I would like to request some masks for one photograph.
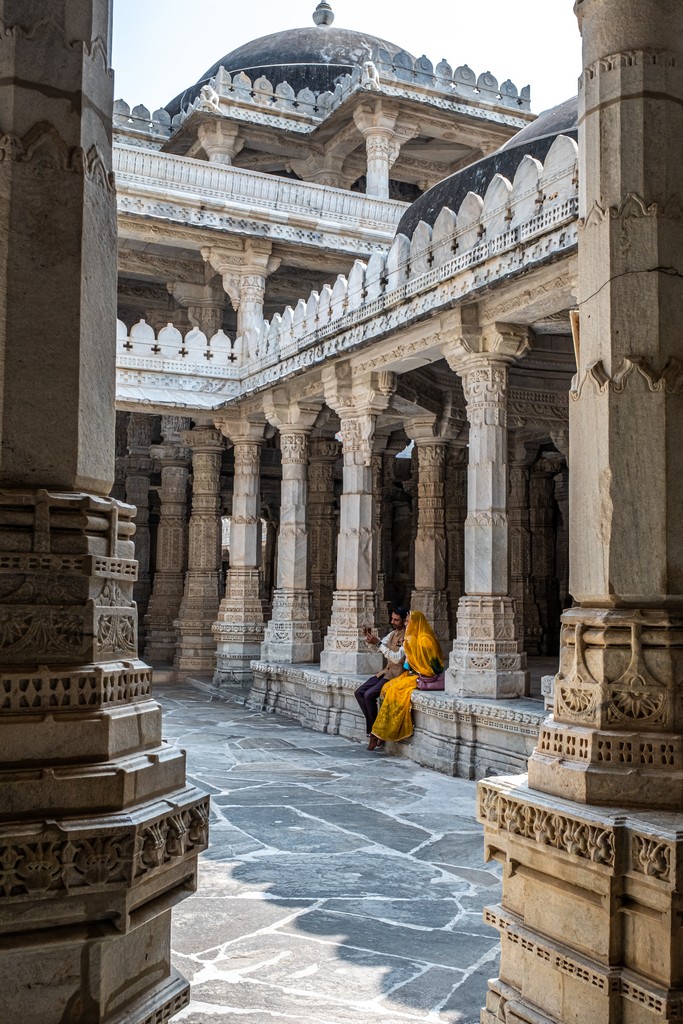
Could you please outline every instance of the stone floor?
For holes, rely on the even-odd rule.
[[[499,866],[483,864],[481,830],[474,820],[475,784],[426,770],[405,759],[374,752],[341,737],[311,732],[288,720],[215,699],[190,687],[162,686],[154,692],[164,706],[166,738],[187,750],[189,777],[213,796],[211,846],[202,859],[199,892],[175,910],[173,944],[176,964],[192,983],[192,1003],[173,1020],[199,1024],[211,1022],[349,1024],[371,1020],[440,1024],[477,1024],[488,978],[496,974],[497,934],[481,923],[482,906],[499,898]]]

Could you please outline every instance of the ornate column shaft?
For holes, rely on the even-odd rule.
[[[175,657],[177,635],[175,624],[183,595],[187,556],[187,491],[189,472],[188,453],[180,441],[180,433],[191,426],[188,418],[167,416],[162,418],[162,433],[163,443],[151,448],[152,458],[160,464],[161,484],[159,489],[160,517],[157,529],[156,564],[151,596],[145,621],[147,636],[145,655],[150,662],[172,664]]]
[[[447,451],[446,480],[446,504],[445,523],[447,539],[449,618],[449,633],[452,638],[456,633],[456,620],[458,603],[464,592],[464,526],[467,514],[467,447],[451,445]]]
[[[527,655],[538,656],[541,652],[541,645],[543,632],[532,584],[532,528],[530,516],[530,457],[526,444],[522,442],[511,446],[512,455],[510,468],[509,512],[510,594],[514,602],[515,633],[522,641]]]
[[[335,544],[337,533],[334,518],[334,468],[340,452],[340,444],[334,439],[318,438],[311,441],[309,464],[309,543],[311,567],[311,588],[313,599],[312,620],[319,623],[323,638],[330,623],[335,579]]]
[[[555,555],[556,545],[555,522],[554,481],[560,458],[559,453],[555,458],[547,457],[536,462],[531,471],[530,487],[533,591],[544,632],[541,653],[546,654],[556,650],[561,609],[559,602]]]
[[[125,460],[126,474],[125,484],[127,502],[136,508],[135,520],[136,528],[135,548],[138,565],[138,577],[134,587],[134,595],[137,606],[139,621],[145,619],[152,590],[152,581],[150,569],[150,554],[149,503],[150,478],[154,465],[150,452],[154,423],[153,417],[145,414],[132,413],[128,421],[127,440],[128,454]],[[140,647],[144,647],[146,640],[146,630],[140,627],[138,635]]]
[[[2,409],[0,457],[0,829],[2,836],[0,903],[0,976],[3,980],[1,1019],[24,1024],[168,1020],[188,1003],[188,987],[170,963],[170,910],[195,887],[197,853],[207,845],[208,798],[185,783],[184,754],[162,743],[160,707],[150,698],[151,671],[137,658],[133,508],[107,496],[114,478],[115,409],[116,205],[111,161],[112,73],[109,68],[111,4],[106,0],[0,0],[0,147],[0,405]]]
[[[220,604],[217,619],[212,630],[217,646],[217,662],[215,682],[220,685],[236,684],[241,686],[250,680],[250,661],[259,657],[264,634],[264,609],[260,594],[260,573],[262,537],[260,517],[260,459],[263,442],[263,424],[235,423],[231,421],[217,421],[217,427],[233,441],[234,469],[232,512],[230,523],[230,562],[226,582],[226,593]]]
[[[276,588],[273,595],[272,617],[266,628],[261,655],[264,660],[290,663],[313,662],[320,650],[320,636],[318,626],[312,622],[312,596],[310,588],[309,541],[307,514],[308,496],[308,430],[282,426],[280,437],[282,464],[281,506],[278,548]]]
[[[337,549],[337,576],[331,620],[320,661],[322,670],[332,672],[372,673],[381,667],[381,656],[369,649],[363,637],[363,626],[375,624],[376,604],[373,573],[373,501],[372,446],[376,418],[372,413],[358,414],[349,409],[340,412],[344,465],[344,482],[340,505],[340,525]]]
[[[465,594],[458,603],[457,638],[454,644],[447,681],[448,688],[461,695],[499,698],[519,696],[527,692],[526,658],[516,637],[513,606],[508,587],[507,446],[507,362],[504,358],[488,355],[469,357],[458,371],[462,377],[469,423],[468,514],[465,523]]]
[[[212,626],[216,619],[220,600],[221,556],[221,520],[220,475],[224,441],[220,432],[208,426],[200,426],[181,434],[181,442],[192,451],[192,504],[190,520],[187,566],[183,596],[175,625],[178,637],[175,664],[179,672],[214,673],[216,645],[212,633]]]
[[[426,615],[442,645],[445,654],[449,648],[451,640],[448,621],[446,531],[445,526],[445,486],[446,440],[419,436],[416,440],[418,459],[418,519],[415,546],[415,564],[414,589],[411,596],[411,609],[420,610]]]
[[[560,666],[555,681],[554,715],[545,721],[525,779],[489,780],[480,787],[479,814],[486,827],[486,847],[504,862],[502,904],[486,912],[503,937],[499,980],[491,981],[483,1024],[509,1017],[564,1024],[586,1021],[614,1024],[673,1021],[683,1013],[683,942],[680,913],[683,848],[683,518],[681,514],[683,387],[679,317],[683,255],[679,182],[683,153],[683,4],[662,0],[578,0],[576,8],[583,37],[584,70],[579,89],[580,208],[579,253],[579,332],[575,336],[577,371],[571,394],[569,424],[570,590],[577,604],[562,615]]]

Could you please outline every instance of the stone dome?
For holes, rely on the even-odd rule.
[[[495,152],[442,180],[417,199],[404,214],[397,228],[397,233],[410,237],[421,220],[433,226],[441,210],[446,206],[456,213],[469,191],[483,197],[490,182],[497,172],[511,181],[523,157],[528,154],[542,162],[556,137],[561,134],[577,139],[578,99],[574,97],[541,113],[536,120],[526,126]]]
[[[334,90],[339,79],[367,61],[378,48],[388,51],[392,58],[403,49],[384,39],[361,32],[333,27],[334,15],[329,4],[323,0],[313,14],[314,25],[266,35],[241,46],[222,57],[193,85],[173,99],[166,108],[172,116],[195,99],[203,85],[214,76],[222,65],[230,74],[243,72],[253,81],[263,75],[275,86],[287,81],[296,93],[306,87],[315,93]]]

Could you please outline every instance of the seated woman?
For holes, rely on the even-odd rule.
[[[383,702],[372,728],[370,749],[374,749],[382,741],[398,741],[409,737],[413,732],[411,709],[411,694],[418,685],[426,689],[443,688],[443,675],[444,671],[443,656],[440,644],[423,613],[416,611],[410,613],[403,645],[407,662],[406,670],[402,674],[387,682],[382,691]]]

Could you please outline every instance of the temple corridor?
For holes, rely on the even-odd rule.
[[[200,864],[198,892],[175,912],[173,935],[174,963],[192,984],[192,1003],[175,1019],[192,1024],[238,1019],[253,1024],[306,1020],[320,1024],[344,1024],[366,1019],[437,1024],[475,1024],[485,997],[487,979],[496,973],[498,949],[495,933],[482,922],[482,906],[495,901],[501,877],[497,864],[483,863],[482,829],[474,820],[475,783],[426,770],[403,758],[367,752],[364,746],[336,736],[312,732],[277,715],[257,713],[235,702],[219,701],[195,689],[162,686],[155,694],[163,706],[166,738],[187,750],[188,776],[212,798],[211,843]]]

